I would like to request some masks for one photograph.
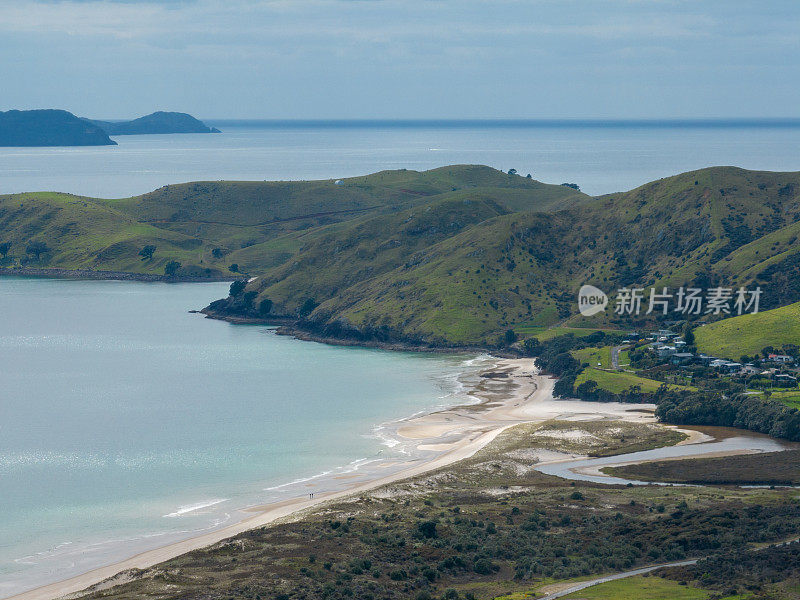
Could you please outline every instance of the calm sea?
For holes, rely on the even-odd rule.
[[[319,179],[360,175],[386,169],[406,168],[419,170],[457,163],[485,164],[504,170],[512,168],[548,183],[577,182],[586,193],[597,194],[626,190],[661,177],[713,165],[733,165],[753,169],[778,170],[800,170],[800,121],[608,122],[520,121],[400,122],[238,122],[210,120],[224,132],[216,135],[118,136],[116,147],[62,148],[0,148],[0,193],[35,191],[60,191],[98,197],[123,197],[148,192],[163,185],[196,180],[278,180]]]
[[[466,358],[337,347],[294,340],[259,326],[234,326],[187,312],[226,294],[225,284],[154,284],[119,282],[0,279],[0,598],[41,583],[63,578],[236,519],[236,509],[270,500],[306,494],[307,489],[275,487],[324,472],[347,473],[369,460],[393,458],[399,451],[382,440],[375,425],[460,400],[457,378]]]

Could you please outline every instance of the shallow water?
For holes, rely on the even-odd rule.
[[[0,585],[0,597],[46,581],[57,580],[128,555],[231,522],[242,507],[304,494],[303,480],[324,472],[336,475],[355,471],[368,461],[402,456],[403,448],[375,426],[420,411],[465,400],[457,378],[469,357],[416,354],[331,346],[294,340],[261,326],[235,326],[188,312],[226,294],[227,284],[155,284],[124,282],[0,279]]]

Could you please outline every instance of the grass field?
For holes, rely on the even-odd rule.
[[[592,367],[602,369],[609,369],[612,367],[611,362],[611,347],[606,346],[601,348],[586,348],[572,352],[572,354],[576,359],[582,363],[587,363]]]
[[[402,215],[401,223],[416,223],[410,228],[402,227],[403,234],[386,240],[386,232],[395,230],[394,216],[381,216],[306,246],[285,264],[264,274],[248,288],[269,299],[283,312],[291,312],[309,295],[320,303],[308,319],[320,330],[345,328],[357,335],[391,337],[401,331],[409,338],[433,344],[498,344],[508,328],[543,340],[562,333],[588,334],[596,328],[628,329],[629,319],[610,314],[590,321],[576,317],[576,282],[594,283],[608,290],[634,278],[666,285],[684,284],[703,273],[716,272],[726,261],[720,259],[740,247],[743,240],[766,234],[765,218],[775,230],[790,226],[796,212],[800,216],[800,202],[782,202],[778,211],[776,199],[800,184],[800,175],[793,173],[762,173],[727,167],[706,169],[653,182],[629,192],[582,200],[563,210],[530,210],[498,214],[469,226],[472,211],[498,205],[501,196],[472,196],[469,205],[451,205],[447,211],[432,207],[429,219],[417,208]],[[608,260],[618,252],[614,233],[624,231],[631,244],[624,254],[648,257],[637,274],[625,260]],[[798,245],[785,248],[787,261],[800,251]],[[734,232],[730,221],[736,218],[736,231],[748,229],[747,237]],[[781,294],[800,294],[787,284]],[[382,243],[376,245],[372,230],[380,232]],[[760,252],[751,259],[760,265],[765,258]],[[560,323],[570,327],[545,329]],[[657,234],[660,241],[655,247],[652,241]],[[575,326],[584,322],[592,329]]]
[[[630,356],[628,350],[621,350],[619,354],[618,360],[620,368],[623,368],[630,365]]]
[[[624,333],[625,330],[615,329],[582,328],[572,327],[549,327],[526,325],[524,324],[514,327],[515,332],[524,337],[534,337],[541,341],[546,341],[562,335],[571,334],[577,337],[585,337],[598,331],[602,331],[609,334],[617,334]]]
[[[656,576],[637,576],[599,584],[566,596],[565,599],[580,600],[707,600],[712,596],[712,592],[692,587],[680,585],[678,582],[661,578]],[[727,596],[723,600],[744,600],[746,596]],[[719,599],[718,595],[713,596]]]
[[[634,386],[639,386],[642,392],[654,392],[661,386],[663,382],[651,379],[641,377],[631,373],[620,371],[613,372],[600,370],[594,367],[587,367],[577,378],[575,384],[577,386],[588,380],[592,380],[596,382],[599,387],[613,393],[622,393]],[[673,388],[681,388],[684,386],[675,386],[670,384],[668,387]]]
[[[737,360],[743,355],[751,356],[760,352],[765,346],[772,346],[777,349],[786,344],[800,345],[800,302],[772,310],[725,319],[696,329],[694,333],[698,348],[703,352],[717,356]]]
[[[791,391],[773,391],[770,399],[779,401],[789,406],[800,409],[800,390],[795,389]]]

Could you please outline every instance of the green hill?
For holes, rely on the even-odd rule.
[[[513,206],[484,216],[473,212],[475,224],[450,228],[451,235],[443,235],[441,227],[423,243],[404,233],[396,220],[415,219],[413,211],[402,216],[377,216],[359,229],[333,229],[317,244],[307,244],[285,264],[269,271],[249,286],[260,298],[269,298],[278,312],[293,315],[310,297],[317,305],[306,324],[324,334],[412,340],[424,343],[493,343],[503,331],[521,324],[544,326],[560,322],[611,327],[631,326],[630,320],[608,316],[590,321],[575,314],[577,289],[586,282],[611,292],[625,285],[679,285],[691,283],[706,288],[720,281],[730,286],[759,283],[765,288],[764,303],[775,305],[800,297],[800,292],[791,283],[791,271],[781,267],[797,259],[800,247],[790,235],[800,217],[800,174],[751,172],[735,168],[712,168],[660,180],[628,192],[584,200],[560,210],[517,210]],[[455,205],[426,205],[433,224],[441,212]],[[767,250],[752,249],[752,245],[769,236]],[[390,245],[395,245],[396,259],[391,257]]]
[[[793,304],[772,310],[725,319],[696,329],[695,334],[696,344],[701,351],[717,356],[737,360],[743,355],[752,356],[761,353],[762,349],[772,345],[778,352],[784,344],[800,345],[800,302]]]
[[[7,255],[0,263],[4,267],[15,266],[45,268],[84,269],[163,274],[168,261],[178,261],[185,265],[184,274],[206,268],[202,261],[204,241],[186,235],[162,229],[137,221],[129,215],[90,199],[59,193],[35,193],[0,197],[0,243],[11,244]],[[138,252],[147,245],[154,245],[158,248],[151,259],[143,261]],[[47,248],[38,256],[28,251],[32,243],[44,244]],[[213,268],[208,277],[222,276],[222,270]]]
[[[494,210],[506,212],[524,207],[546,208],[583,200],[589,197],[562,186],[552,186],[478,166],[455,166],[423,172],[400,170],[335,181],[285,182],[201,182],[168,186],[141,196],[116,200],[91,199],[56,193],[19,194],[0,196],[0,243],[11,242],[11,249],[0,266],[127,271],[134,273],[162,274],[170,260],[182,263],[182,275],[206,274],[210,277],[237,277],[228,267],[238,265],[238,273],[259,273],[284,263],[300,249],[338,224],[361,221],[377,215],[393,215],[418,205],[443,201],[447,196],[462,194],[501,198]],[[50,250],[37,257],[25,251],[31,241],[44,242]],[[142,260],[138,252],[147,245],[157,246],[152,259]]]
[[[132,199],[102,200],[55,194],[25,194],[0,197],[0,242],[12,241],[12,250],[1,264],[72,269],[87,268],[161,274],[169,261],[181,262],[180,276],[236,277],[229,267],[258,278],[248,284],[246,295],[213,304],[213,311],[259,316],[258,307],[271,305],[271,314],[303,318],[302,326],[322,335],[435,344],[494,344],[509,328],[528,333],[559,324],[562,331],[578,328],[623,329],[647,324],[645,319],[620,318],[610,311],[590,319],[577,315],[576,293],[582,284],[591,284],[612,294],[622,286],[762,286],[762,309],[800,301],[800,174],[747,171],[732,167],[714,167],[659,180],[630,191],[593,198],[564,186],[549,185],[482,166],[459,165],[422,172],[399,170],[340,180],[297,182],[200,182],[168,186]],[[51,249],[38,257],[25,251],[30,240],[42,240]],[[147,245],[157,246],[152,259],[142,260],[138,252]]]

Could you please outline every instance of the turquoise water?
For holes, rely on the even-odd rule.
[[[294,340],[259,326],[234,326],[187,312],[226,294],[226,284],[154,284],[121,282],[0,279],[0,596],[121,558],[136,550],[159,545],[236,519],[236,509],[273,499],[286,490],[275,486],[323,472],[352,470],[365,460],[391,457],[395,451],[376,435],[375,425],[457,400],[457,376],[466,357],[440,356],[338,347]]]
[[[590,195],[623,191],[662,177],[714,165],[732,165],[752,169],[800,171],[800,123],[782,125],[733,122],[714,124],[704,123],[546,123],[404,123],[378,122],[360,126],[354,124],[227,122],[217,123],[224,133],[211,135],[117,136],[118,146],[73,148],[0,148],[0,193],[32,191],[57,191],[111,198],[145,193],[164,185],[188,181],[228,179],[252,180],[321,179],[360,175],[386,169],[426,169],[454,163],[481,163],[505,170],[512,168],[548,183],[575,182]]]

